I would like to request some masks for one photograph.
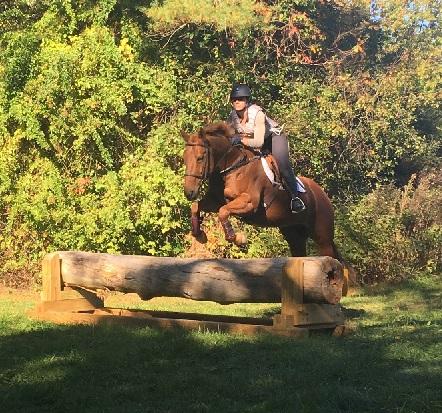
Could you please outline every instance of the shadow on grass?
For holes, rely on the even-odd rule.
[[[412,366],[407,358],[392,354],[392,346],[418,346],[426,340],[415,341],[415,336],[403,332],[400,337],[384,337],[373,327],[367,329],[365,334],[339,338],[321,336],[300,340],[294,340],[268,336],[246,337],[217,334],[151,330],[147,328],[129,328],[117,326],[58,326],[42,323],[33,325],[31,331],[0,337],[0,403],[4,412],[156,412],[394,412],[433,412],[437,410],[435,399],[440,382],[431,359],[427,357]],[[429,338],[428,346],[435,343]]]
[[[366,316],[367,314],[367,312],[366,311],[362,309],[358,309],[343,307],[341,307],[344,314],[346,320],[353,320],[361,318]]]

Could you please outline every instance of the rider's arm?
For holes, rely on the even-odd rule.
[[[257,113],[255,120],[254,132],[252,138],[245,138],[247,137],[242,138],[242,143],[247,146],[254,148],[260,148],[264,145],[265,129],[265,113],[261,111]]]

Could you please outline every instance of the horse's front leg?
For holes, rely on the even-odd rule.
[[[239,214],[237,215],[246,214],[251,212],[257,208],[257,202],[253,201],[251,197],[248,193],[242,193],[242,194],[230,202],[220,208],[218,213],[219,219],[224,231],[226,240],[234,243],[239,246],[243,246],[248,242],[244,234],[236,234],[229,220],[230,214]]]
[[[191,203],[191,218],[192,236],[196,237],[200,237],[203,233],[201,229],[201,225],[203,221],[201,215],[201,211],[206,212],[217,212],[222,204],[211,197],[206,197],[196,202]]]
[[[201,235],[202,233],[201,229],[202,219],[200,213],[201,209],[200,208],[200,203],[198,200],[197,202],[193,202],[191,205],[191,225],[192,231],[191,229],[192,236],[197,237]]]

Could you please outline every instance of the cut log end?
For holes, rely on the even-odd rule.
[[[344,282],[343,269],[342,265],[335,258],[325,257],[311,257],[295,258],[287,264],[285,271],[285,275],[292,282],[299,284],[300,276],[299,272],[303,273],[301,289],[303,295],[302,299],[304,303],[316,303],[337,304],[342,297],[342,290]]]

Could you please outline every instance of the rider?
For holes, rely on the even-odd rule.
[[[251,103],[251,91],[248,85],[244,84],[237,84],[233,86],[230,95],[230,101],[233,108],[229,116],[228,122],[232,125],[237,134],[233,137],[233,144],[242,143],[247,146],[257,149],[269,149],[276,159],[281,173],[291,197],[291,201],[290,205],[292,213],[297,213],[305,210],[305,205],[301,198],[298,196],[297,183],[289,157],[289,149],[287,136],[281,133],[281,128],[279,128],[277,123],[268,117],[260,106]]]

